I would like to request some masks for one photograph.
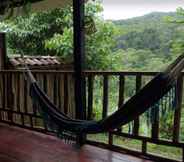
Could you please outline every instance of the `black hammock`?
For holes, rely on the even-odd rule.
[[[41,90],[33,76],[31,72],[27,70],[28,77],[30,81],[30,95],[33,101],[34,109],[38,110],[42,116],[47,127],[51,130],[56,132],[61,138],[63,133],[70,133],[70,135],[83,133],[90,134],[96,133],[107,132],[115,129],[132,121],[148,110],[153,110],[159,108],[159,104],[162,99],[169,96],[169,101],[173,103],[176,102],[176,91],[175,84],[176,86],[176,81],[180,73],[184,66],[184,55],[180,55],[165,71],[158,74],[136,94],[132,97],[124,104],[120,106],[118,110],[111,115],[106,118],[99,121],[94,121],[78,120],[72,119],[67,116],[63,113],[59,111],[57,107],[51,102],[46,94]]]

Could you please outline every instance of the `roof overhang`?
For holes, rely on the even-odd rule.
[[[67,5],[72,5],[72,0],[27,0],[27,2],[32,3],[31,7],[33,12],[34,11],[43,11],[56,8],[62,8],[66,6]],[[15,1],[9,0],[1,0],[0,5],[0,14],[4,14],[5,10],[7,7],[10,8],[16,8],[22,6],[26,4],[26,1],[24,0],[13,0]]]
[[[39,11],[43,11],[52,9],[57,8],[62,8],[66,6],[67,5],[72,5],[72,0],[43,0],[45,1],[36,2],[38,3],[33,3],[31,8],[33,9],[31,10],[36,12]]]

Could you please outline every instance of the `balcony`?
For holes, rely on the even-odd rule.
[[[54,137],[54,133],[49,131],[38,112],[33,111],[32,103],[29,96],[28,81],[25,80],[23,71],[0,71],[0,120],[2,124],[0,128],[0,134],[2,143],[1,147],[2,157],[9,161],[13,160],[8,158],[18,158],[19,161],[55,161],[59,160],[68,161],[116,161],[114,162],[123,161],[147,161],[151,160],[156,161],[184,161],[183,154],[184,145],[182,136],[184,128],[182,123],[183,119],[183,108],[182,104],[183,88],[183,73],[177,82],[177,103],[176,108],[166,119],[159,115],[159,119],[150,124],[145,124],[145,114],[136,119],[128,125],[113,131],[105,134],[93,135],[88,136],[86,144],[80,150],[72,147],[72,144],[66,144],[61,140]],[[158,73],[154,72],[110,72],[86,71],[84,73],[86,80],[86,108],[84,114],[88,120],[96,120],[104,118],[114,111],[130,97],[134,94],[152,78]],[[75,117],[75,113],[73,75],[73,71],[32,71],[39,84],[58,107],[63,112],[72,117]],[[131,154],[132,156],[125,155],[125,153]],[[10,144],[13,148],[8,148]],[[170,117],[171,121],[167,124]],[[71,157],[67,156],[71,153]],[[132,157],[136,156],[140,158]],[[40,151],[38,151],[38,146]]]

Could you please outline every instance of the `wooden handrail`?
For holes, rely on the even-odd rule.
[[[153,72],[149,71],[85,71],[82,73],[86,76],[91,75],[95,76],[93,75],[113,75],[117,76],[122,75],[138,75],[136,74],[140,75],[149,76],[153,76],[161,72],[157,71]],[[65,73],[70,74],[74,74],[74,71],[64,71],[48,70],[31,70],[31,72],[37,74],[37,73],[44,74],[60,74]],[[0,70],[0,73],[23,73],[26,71],[22,70]],[[184,75],[184,71],[180,71],[183,68],[178,69],[180,70],[174,71],[172,72],[177,73],[177,71],[179,71],[181,72],[182,75]],[[183,67],[184,61],[183,59],[182,65]]]

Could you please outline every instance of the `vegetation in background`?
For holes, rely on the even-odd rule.
[[[33,13],[28,16],[25,16],[13,18],[1,24],[1,30],[7,31],[8,32],[7,37],[8,35],[8,45],[10,49],[11,49],[13,53],[23,53],[33,55],[47,55],[47,51],[44,46],[45,46],[45,40],[46,40],[52,37],[54,33],[63,33],[63,28],[72,26],[71,14],[70,16],[69,12],[70,14],[70,9],[69,7],[63,10],[61,9],[56,9],[51,11],[39,13]]]
[[[173,52],[173,44],[179,32],[178,31],[180,27],[178,24],[173,23],[169,23],[167,17],[172,17],[176,18],[178,13],[172,12],[166,13],[158,12],[154,12],[143,16],[130,19],[114,21],[117,27],[120,27],[121,33],[117,39],[118,40],[118,44],[116,48],[119,49],[119,53],[126,52],[128,60],[126,60],[129,65],[129,70],[135,70],[137,69],[149,71],[159,71],[173,60],[177,56],[180,51],[176,52]],[[127,69],[126,65],[122,69]],[[134,65],[136,61],[136,67]],[[130,66],[131,63],[134,66]],[[134,54],[131,53],[134,51]],[[139,65],[137,68],[137,64]]]
[[[173,17],[171,16],[167,17],[168,22],[172,24],[176,24],[178,27],[176,33],[175,31],[174,39],[172,41],[172,46],[171,50],[173,54],[176,54],[183,53],[184,49],[184,25],[183,27],[184,23],[184,9],[180,7],[179,7],[176,12],[177,14],[177,16]]]

